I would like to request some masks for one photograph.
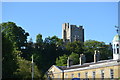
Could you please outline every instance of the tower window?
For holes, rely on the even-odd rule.
[[[115,49],[114,48],[114,53],[116,53]]]
[[[119,54],[119,48],[117,48],[117,54]]]
[[[119,48],[119,44],[117,44],[117,48]]]
[[[116,45],[117,51],[117,55],[119,52],[119,44]]]

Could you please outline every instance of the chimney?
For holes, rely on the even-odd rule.
[[[84,64],[86,61],[85,55],[84,54],[80,54],[80,59],[79,57],[80,63],[80,65]]]
[[[70,58],[68,56],[67,63],[67,67],[70,67]]]
[[[73,61],[68,57],[67,63],[67,67],[70,67],[73,63]]]
[[[100,55],[99,51],[95,50],[94,57],[94,63],[98,62],[100,59]]]

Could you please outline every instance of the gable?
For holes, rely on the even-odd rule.
[[[54,65],[50,67],[48,71],[49,72],[55,73],[59,73],[63,71],[62,70],[56,66]]]

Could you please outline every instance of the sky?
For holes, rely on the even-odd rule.
[[[89,39],[93,40],[102,41],[106,43],[108,43],[112,42],[114,36],[117,34],[114,25],[118,26],[118,3],[116,2],[3,2],[2,5],[2,22],[7,22],[9,21],[14,22],[19,26],[21,26],[27,33],[28,31],[30,35],[27,39],[32,38],[35,43],[36,36],[38,33],[42,34],[43,38],[43,39],[49,36],[53,36],[55,35],[59,37],[60,38],[62,38],[62,24],[67,22],[68,23],[75,25],[81,25],[84,27],[85,33],[85,40],[89,40]]]

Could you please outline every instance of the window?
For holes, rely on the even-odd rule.
[[[119,44],[117,44],[117,55],[119,52]]]
[[[117,44],[117,48],[119,48],[119,44]]]
[[[68,75],[66,73],[65,78],[68,78]]]
[[[71,74],[71,77],[74,78],[74,74]]]
[[[84,80],[89,80],[88,77],[88,72],[85,73],[85,77],[86,79]]]
[[[56,80],[60,80],[60,75],[58,75],[58,79]]]
[[[119,54],[119,48],[117,48],[117,54]]]
[[[54,78],[54,75],[51,77]]]
[[[88,77],[88,72],[86,72],[85,74],[86,80]]]
[[[115,49],[115,45],[114,43],[114,47]]]
[[[58,78],[60,78],[60,75],[58,75]]]
[[[114,48],[114,53],[116,53],[115,49]]]
[[[94,70],[92,76],[93,74],[93,80],[95,80],[95,72]]]
[[[114,78],[114,73],[113,69],[110,69],[110,76],[111,80],[115,79]]]
[[[104,70],[101,70],[101,79],[104,80]]]
[[[80,73],[78,73],[78,77],[80,78]]]

